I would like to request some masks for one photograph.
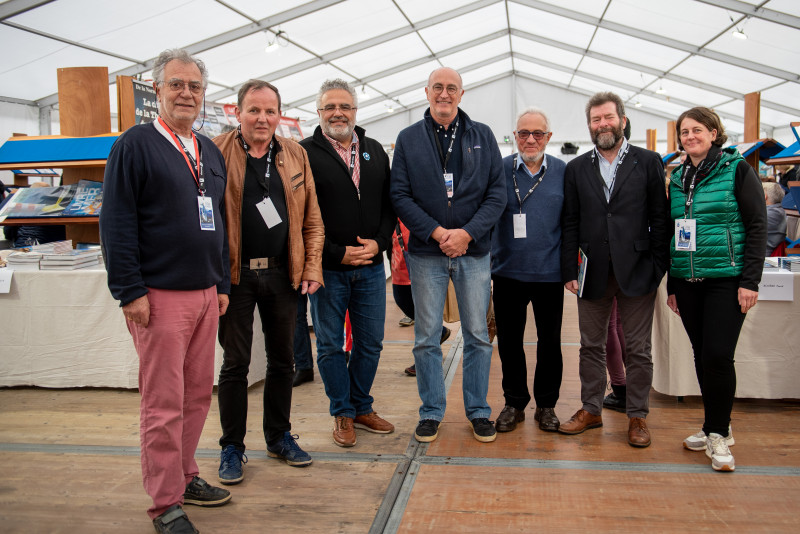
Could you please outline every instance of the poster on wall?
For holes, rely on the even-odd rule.
[[[152,122],[158,117],[158,106],[156,92],[151,82],[144,82],[137,80],[132,80],[133,84],[133,89],[136,121],[136,125]]]

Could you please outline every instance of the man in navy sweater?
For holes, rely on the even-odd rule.
[[[528,303],[532,304],[537,334],[536,365],[533,384],[533,393],[536,404],[534,418],[541,430],[555,432],[560,425],[554,409],[559,396],[563,367],[560,343],[564,290],[561,282],[560,261],[561,235],[560,220],[564,196],[563,191],[565,162],[544,153],[552,134],[549,120],[542,110],[531,108],[520,114],[514,134],[519,152],[503,159],[508,200],[504,211],[493,232],[492,247],[492,261],[493,297],[498,340],[498,349],[502,365],[505,406],[496,421],[497,432],[511,432],[525,417],[524,409],[531,399],[527,384],[527,370],[523,339],[526,324]]]
[[[108,286],[114,298],[119,300],[139,358],[140,422],[141,460],[144,487],[154,504],[147,510],[157,532],[196,532],[180,505],[219,506],[231,500],[229,491],[211,486],[201,479],[194,455],[209,409],[213,389],[215,342],[219,316],[226,312],[230,287],[230,269],[224,221],[225,163],[219,150],[207,137],[193,134],[192,125],[199,114],[208,77],[204,64],[183,50],[166,50],[156,59],[152,74],[159,103],[159,117],[155,122],[132,127],[118,138],[110,151],[104,178],[104,204],[100,219],[100,232],[108,273]]]
[[[494,442],[496,435],[487,398],[492,346],[489,340],[486,318],[490,297],[490,232],[506,205],[506,191],[501,157],[495,136],[487,126],[473,121],[458,107],[463,93],[461,76],[451,68],[440,68],[431,73],[425,90],[430,106],[422,120],[401,131],[397,139],[393,161],[391,189],[393,203],[398,216],[411,231],[408,264],[415,307],[415,342],[414,353],[418,389],[422,403],[415,438],[421,442],[432,442],[438,435],[438,427],[445,413],[446,399],[440,342],[443,311],[449,280],[453,281],[457,298],[464,341],[462,386],[466,414],[471,423],[474,437],[481,442]]]

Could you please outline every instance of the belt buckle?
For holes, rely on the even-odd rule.
[[[691,283],[701,282],[704,281],[705,278],[688,278],[684,280]]]
[[[268,269],[275,264],[271,265],[272,258],[251,258],[250,261],[250,269],[253,270]]]

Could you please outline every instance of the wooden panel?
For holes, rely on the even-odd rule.
[[[61,134],[69,136],[92,136],[111,132],[110,105],[108,87],[108,67],[72,67],[70,68],[59,68],[57,72],[58,82],[59,114]]]
[[[46,167],[49,168],[58,168],[65,169],[73,167],[81,168],[90,167],[105,167],[106,160],[78,160],[76,161],[48,161],[28,163],[12,163],[0,164],[0,170],[13,170],[34,169]]]
[[[656,151],[657,141],[657,129],[646,129],[646,148],[649,150]]]
[[[756,141],[760,138],[760,92],[745,94],[744,99],[745,106],[744,113],[744,126],[743,139],[744,143]],[[758,172],[759,164],[759,150],[757,149],[744,159]]]
[[[667,153],[676,152],[678,149],[676,127],[676,121],[668,121],[667,126]]]
[[[133,86],[132,82],[133,78],[129,76],[116,76],[117,97],[118,111],[117,115],[118,123],[118,131],[123,132],[136,124],[135,106]]]

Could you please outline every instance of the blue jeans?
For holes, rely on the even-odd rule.
[[[294,361],[296,370],[306,370],[313,369],[313,363],[307,317],[308,301],[308,294],[302,294],[298,289],[298,299],[296,324],[294,338]]]
[[[467,419],[488,418],[491,413],[487,398],[492,349],[488,336],[486,317],[490,299],[490,259],[488,254],[480,257],[464,256],[453,258],[415,254],[408,255],[408,265],[412,283],[412,291],[415,307],[415,345],[413,351],[416,366],[418,390],[422,404],[419,411],[420,419],[442,420],[446,409],[446,395],[442,365],[442,353],[440,345],[442,317],[449,279],[453,281],[456,293],[464,343],[462,389]]]
[[[310,297],[312,318],[316,336],[318,369],[330,402],[330,415],[335,416],[344,416],[352,418],[372,412],[373,399],[370,392],[378,366],[384,333],[386,290],[386,279],[383,264],[341,271],[323,270],[325,285]],[[348,310],[352,329],[353,345],[348,366],[343,349],[345,316]]]

